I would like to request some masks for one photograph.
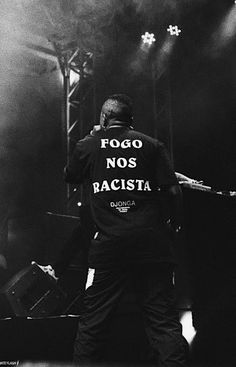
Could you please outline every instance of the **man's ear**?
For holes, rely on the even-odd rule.
[[[106,128],[108,124],[108,119],[106,114],[102,112],[101,114],[100,123],[102,127]]]

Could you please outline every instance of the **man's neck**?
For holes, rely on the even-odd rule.
[[[125,121],[113,120],[109,121],[109,122],[107,126],[107,128],[112,128],[116,127],[125,128],[131,128],[130,123]]]

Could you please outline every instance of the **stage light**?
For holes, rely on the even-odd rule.
[[[77,204],[78,207],[81,207],[82,205],[81,201],[80,203],[79,201]]]
[[[178,26],[169,25],[169,28],[167,30],[170,34],[172,36],[179,36],[180,32],[181,34],[181,29],[178,28]]]
[[[143,43],[151,46],[156,40],[154,35],[153,33],[145,32],[145,34],[141,36],[142,40]]]
[[[183,330],[183,335],[187,341],[190,346],[196,334],[196,331],[194,327],[193,326],[192,317],[192,313],[191,311],[188,311],[184,312],[180,320]]]

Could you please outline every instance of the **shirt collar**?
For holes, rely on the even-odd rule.
[[[107,129],[118,127],[119,128],[131,128],[130,124],[127,122],[116,120],[112,121],[111,121],[107,127]]]

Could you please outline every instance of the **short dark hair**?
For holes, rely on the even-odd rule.
[[[118,119],[125,122],[132,122],[133,116],[133,106],[132,101],[130,97],[124,94],[114,94],[109,96],[103,105],[102,110],[106,115],[107,119]]]

